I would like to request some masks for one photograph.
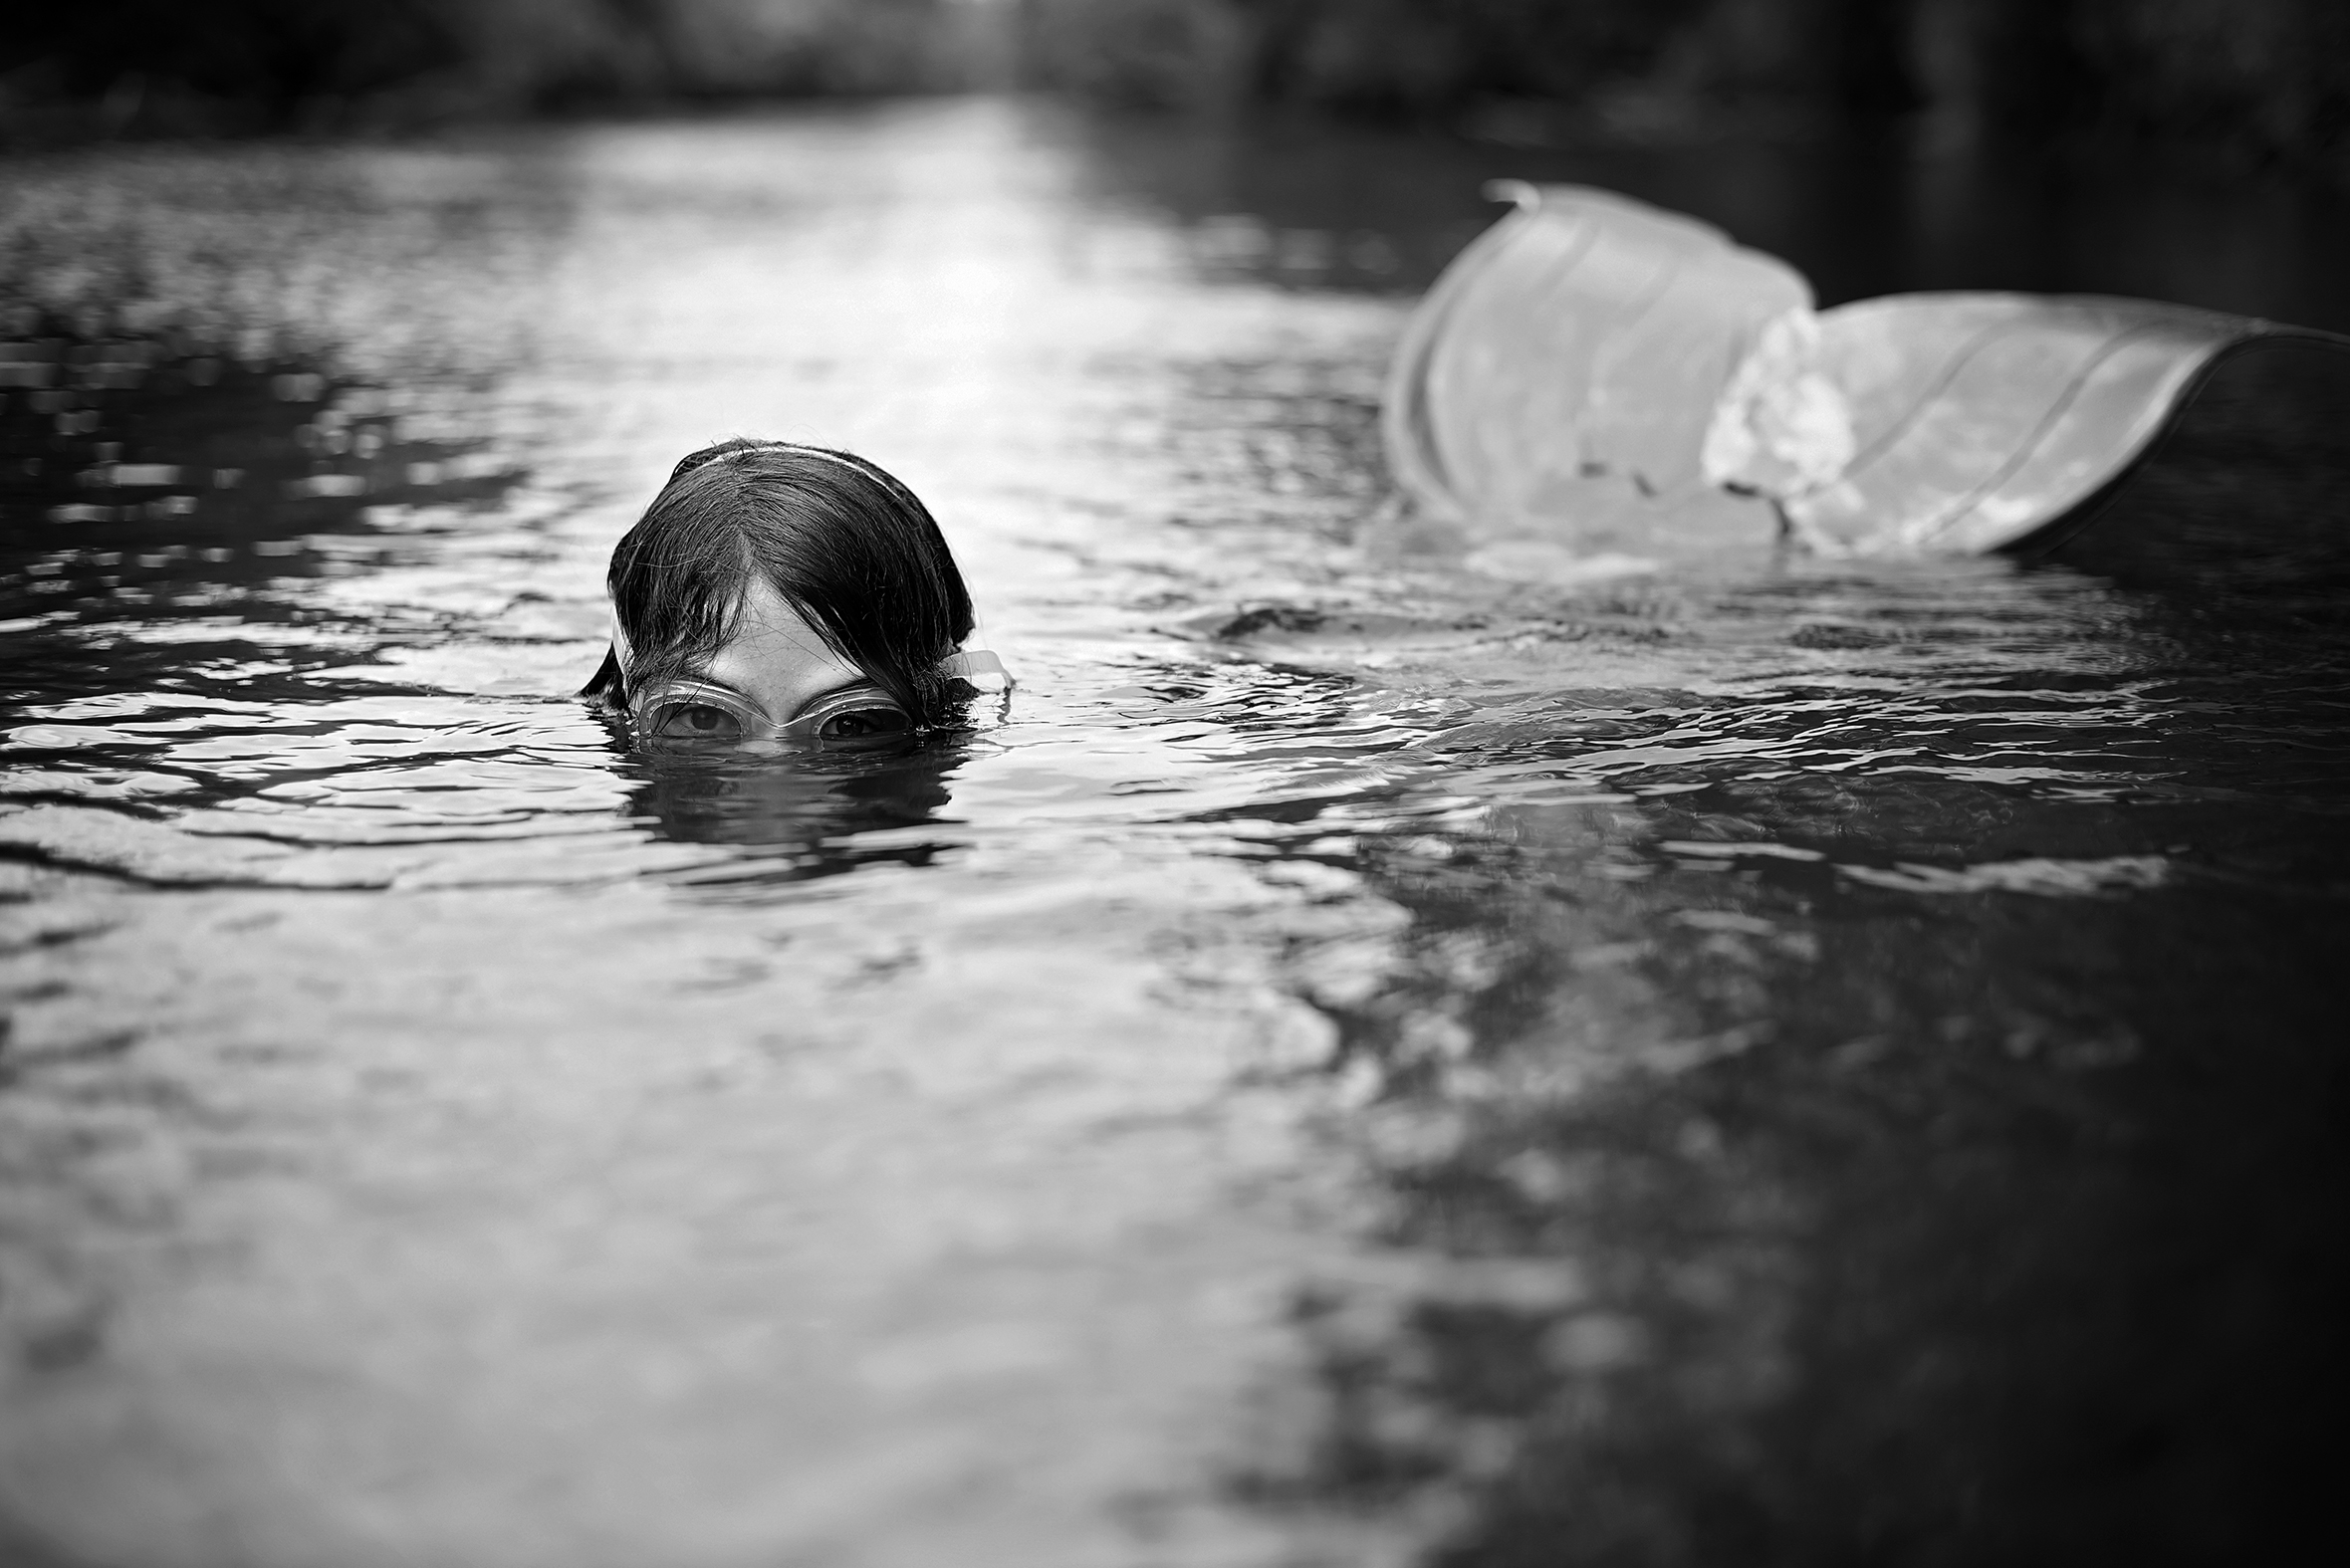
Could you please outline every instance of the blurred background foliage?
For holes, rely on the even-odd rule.
[[[342,129],[610,109],[704,99],[921,92],[966,85],[974,26],[989,19],[986,0],[66,0],[17,6],[0,34],[0,116],[18,139],[89,134],[170,134]]]
[[[1129,104],[1176,107],[1260,102],[1451,124],[1513,140],[1678,139],[1823,128],[1838,121],[1917,117],[1939,138],[2152,140],[2194,145],[2235,161],[2283,161],[2350,173],[2350,5],[2343,0],[1024,0],[1020,53],[1033,82]]]
[[[76,0],[18,7],[0,36],[0,132],[13,138],[355,128],[737,98],[920,92],[1017,85],[1134,108],[1225,112],[1256,106],[1414,122],[1510,141],[1668,140],[1807,132],[1899,118],[1939,140],[2165,141],[2241,165],[2278,162],[2350,178],[2350,4],[2342,0]]]

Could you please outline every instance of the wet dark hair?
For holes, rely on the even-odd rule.
[[[851,453],[738,437],[689,454],[614,551],[606,580],[617,618],[632,652],[624,673],[614,648],[580,695],[624,709],[630,683],[663,679],[709,658],[732,635],[753,576],[763,579],[817,630],[831,650],[859,668],[921,725],[939,724],[961,685],[936,670],[972,632],[974,620],[969,592],[935,520],[914,493],[881,468]]]

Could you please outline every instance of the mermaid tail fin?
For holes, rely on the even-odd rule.
[[[2250,319],[2142,300],[1991,294],[1916,294],[1858,302],[1822,314],[1823,368],[1845,391],[1855,414],[1856,455],[1837,482],[1783,500],[1783,510],[1799,538],[1833,554],[1982,553],[2021,544],[2059,524],[2117,480],[2148,450],[2213,367],[2230,354],[2280,337],[2327,340],[2327,336]]]
[[[1675,514],[1728,500],[1701,473],[1700,456],[1712,407],[1726,383],[1775,318],[1810,307],[1810,288],[1799,274],[1774,258],[1741,248],[1711,226],[1597,189],[1495,186],[1520,207],[1471,245],[1438,281],[1409,324],[1390,372],[1382,428],[1391,469],[1423,511],[1487,537],[1570,535],[1586,549],[1635,542]],[[1768,538],[1769,514],[1733,503],[1732,528]]]
[[[1918,294],[1864,301],[1813,315],[1809,287],[1794,270],[1702,224],[1607,193],[1575,187],[1512,188],[1520,208],[1471,246],[1439,281],[1410,323],[1390,375],[1384,429],[1392,470],[1422,508],[1489,538],[1552,537],[1586,548],[1666,548],[1767,538],[1772,513],[1813,550],[1836,555],[1975,553],[2005,548],[2059,530],[2143,455],[2216,362],[2245,348],[2282,338],[2350,345],[2330,335],[2149,301],[1989,294]]]

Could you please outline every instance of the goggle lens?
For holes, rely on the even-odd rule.
[[[634,705],[640,735],[647,743],[731,745],[753,740],[794,741],[827,750],[869,750],[893,745],[911,736],[917,728],[911,716],[888,700],[866,691],[843,693],[824,700],[787,725],[779,725],[729,691],[689,683],[648,692]]]

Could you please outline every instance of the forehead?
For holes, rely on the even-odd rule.
[[[774,720],[787,721],[811,700],[863,678],[863,672],[827,646],[819,632],[766,581],[755,576],[745,591],[731,636],[705,662],[700,673],[751,696]]]

